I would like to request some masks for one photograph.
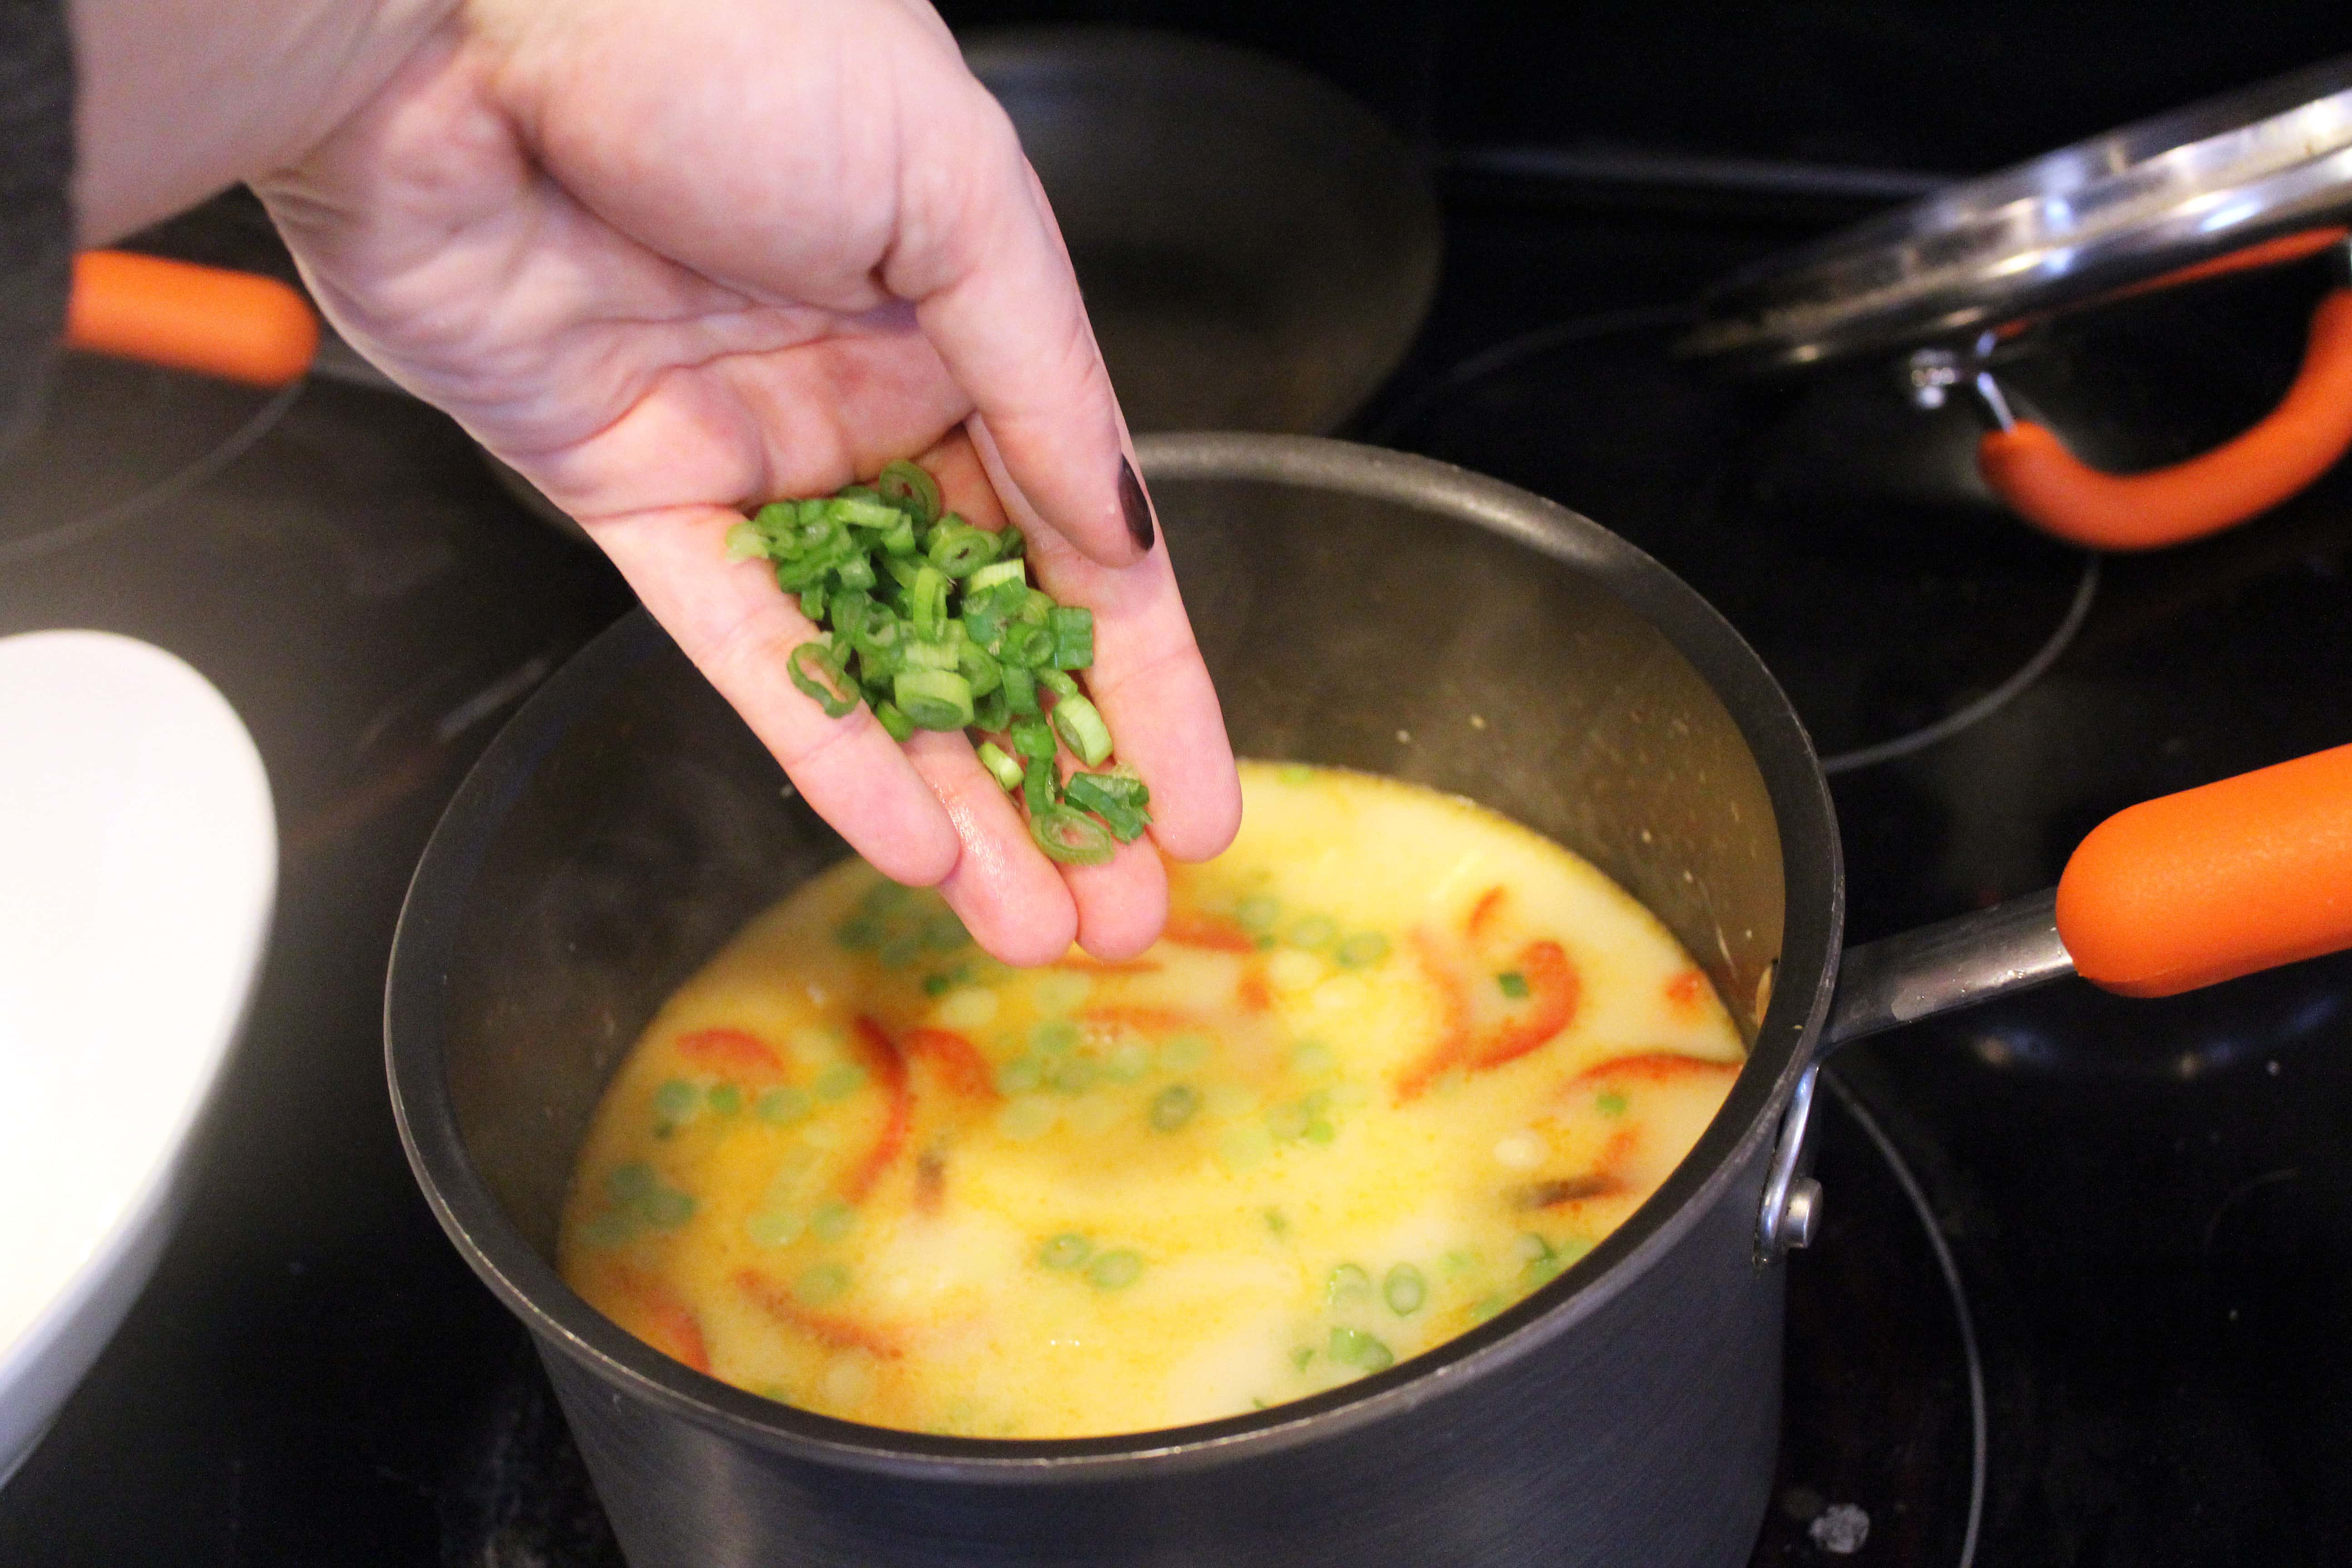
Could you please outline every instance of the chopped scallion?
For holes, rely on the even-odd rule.
[[[1024,771],[1023,765],[992,742],[984,742],[976,749],[979,759],[1003,787],[1011,793],[1021,789]]]
[[[940,516],[943,500],[936,479],[919,465],[901,459],[886,465],[876,481],[875,489],[886,500],[904,504],[919,524],[929,525]]]
[[[1109,861],[1116,849],[1107,827],[1065,805],[1052,804],[1041,812],[1032,807],[1031,837],[1050,858],[1066,864],[1094,865]]]
[[[857,691],[848,681],[838,659],[820,642],[798,644],[787,659],[788,672],[794,686],[818,702],[828,718],[839,718],[850,712],[860,701]]]
[[[904,742],[919,729],[982,728],[986,735],[1012,734],[1010,750],[986,740],[982,758],[1001,784],[1022,793],[1035,841],[1058,860],[1094,864],[1111,854],[1111,841],[1130,842],[1150,824],[1149,793],[1131,771],[1080,774],[1066,790],[1055,762],[1058,741],[1091,768],[1100,768],[1114,749],[1107,723],[1067,672],[1093,666],[1094,612],[1059,603],[1027,579],[1027,540],[1017,527],[987,531],[947,510],[938,480],[918,464],[891,462],[870,485],[853,483],[829,497],[771,501],[726,530],[724,547],[729,561],[762,558],[821,636],[791,650],[786,668],[793,685],[832,717],[845,716],[864,700],[891,737]],[[1047,714],[1040,686],[1058,700]]]
[[[919,728],[939,731],[961,730],[971,721],[975,714],[970,688],[963,677],[950,670],[909,668],[895,677],[894,699],[900,710]]]
[[[1054,731],[1090,767],[1098,766],[1109,757],[1112,743],[1108,730],[1097,708],[1084,696],[1066,696],[1058,700],[1051,714]]]

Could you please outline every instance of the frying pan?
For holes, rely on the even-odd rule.
[[[622,1544],[637,1568],[728,1562],[871,1566],[1460,1563],[1464,1566],[1744,1562],[1768,1500],[1778,1430],[1785,1252],[1810,1238],[1823,1198],[1804,1173],[1804,1131],[1819,1060],[1835,1043],[2080,968],[2117,990],[2156,994],[2352,943],[2352,748],[2131,811],[2091,837],[2058,891],[1844,954],[1839,840],[1819,763],[1780,689],[1728,626],[1674,576],[1601,527],[1526,492],[1428,460],[1323,440],[1234,435],[1148,437],[1137,446],[1240,752],[1357,767],[1474,796],[1585,855],[1655,910],[1707,973],[1749,1046],[1747,1063],[1691,1154],[1634,1216],[1547,1288],[1456,1341],[1343,1389],[1239,1418],[1124,1436],[1020,1443],[882,1431],[768,1403],[671,1362],[590,1310],[553,1268],[557,1218],[577,1150],[607,1079],[657,1005],[752,914],[846,853],[667,639],[642,616],[626,618],[555,677],[491,746],[436,829],[406,900],[390,967],[385,1036],[395,1110],[414,1169],[451,1239],[534,1336]]]

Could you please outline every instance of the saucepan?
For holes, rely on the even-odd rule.
[[[414,1170],[457,1248],[532,1333],[625,1551],[637,1568],[742,1562],[884,1568],[1000,1565],[1735,1563],[1746,1560],[1766,1506],[1777,1445],[1787,1248],[1808,1240],[1823,1198],[1803,1173],[1804,1121],[1821,1055],[1840,1041],[2079,966],[2120,989],[2159,993],[2352,943],[2352,748],[2129,812],[2094,836],[2059,893],[1843,955],[1840,840],[1808,737],[1767,671],[1723,619],[1668,572],[1596,524],[1528,493],[1429,460],[1317,438],[1225,435],[1148,437],[1138,446],[1240,752],[1369,769],[1476,797],[1581,852],[1648,903],[1702,964],[1748,1040],[1748,1060],[1691,1154],[1630,1221],[1545,1289],[1456,1341],[1342,1389],[1237,1418],[1132,1436],[1051,1441],[979,1440],[888,1431],[807,1414],[742,1393],[666,1359],[587,1307],[552,1264],[565,1182],[604,1085],[660,1001],[754,912],[845,853],[738,721],[649,620],[625,618],[561,671],[494,742],[436,830],[404,906],[390,969],[385,1030],[394,1105]]]

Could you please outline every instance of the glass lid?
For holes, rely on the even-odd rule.
[[[1733,276],[1701,297],[1696,323],[1676,352],[1753,372],[1788,369],[1970,333],[2169,272],[2284,233],[2328,225],[2352,213],[2352,57],[2346,57],[2078,143],[1992,175],[1956,184],[1906,207]]]

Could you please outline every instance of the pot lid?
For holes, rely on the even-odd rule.
[[[1968,333],[2166,273],[2281,234],[2327,223],[2352,212],[2352,57],[2345,57],[2075,144],[1990,176],[1958,183],[1906,207],[1738,274],[1701,296],[1697,323],[1676,351],[1751,371],[1788,369]]]

